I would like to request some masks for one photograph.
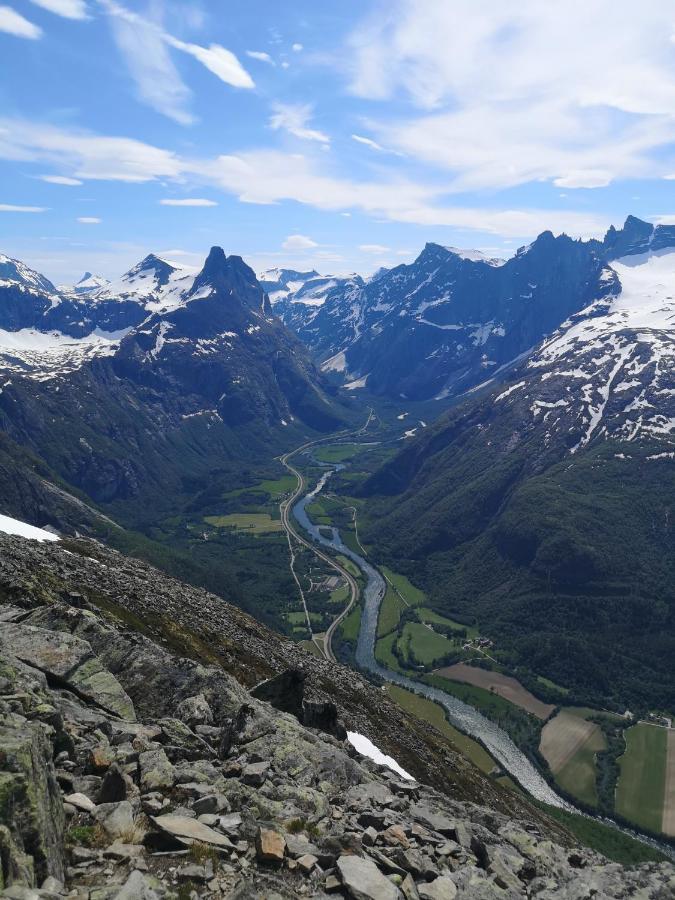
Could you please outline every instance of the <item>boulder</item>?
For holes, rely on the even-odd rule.
[[[148,750],[139,754],[140,787],[142,792],[146,793],[164,789],[170,789],[175,784],[175,771],[173,766],[169,761],[163,749]]]
[[[150,817],[152,822],[164,833],[174,838],[180,843],[188,846],[194,842],[200,842],[228,849],[233,849],[233,844],[225,835],[220,833],[192,818],[167,814],[162,816]]]
[[[123,801],[118,803],[111,803],[101,804],[96,807],[93,813],[95,819],[112,838],[127,837],[134,829],[134,820],[133,809],[129,801]]]
[[[381,873],[375,863],[370,860],[355,856],[341,856],[337,862],[337,868],[344,888],[348,896],[356,900],[398,900],[401,896],[397,887]]]
[[[0,882],[7,886],[17,881],[31,887],[51,876],[63,881],[64,877],[63,835],[65,822],[63,803],[52,760],[52,747],[41,724],[29,722],[17,715],[8,726],[0,726],[0,830]]]
[[[127,784],[124,776],[117,763],[113,763],[107,771],[103,779],[98,797],[98,803],[104,803],[119,802],[127,798]]]
[[[187,698],[180,702],[176,709],[176,716],[192,729],[200,725],[210,725],[214,722],[213,713],[203,693],[196,696]]]
[[[76,792],[65,796],[63,801],[74,807],[78,810],[84,812],[91,813],[95,810],[96,806],[91,799],[82,793]]]
[[[420,900],[454,900],[458,892],[457,887],[450,877],[442,876],[429,883],[424,883],[418,886],[418,891]]]
[[[135,722],[135,710],[132,702],[117,680],[101,663],[94,653],[89,643],[66,632],[46,630],[27,625],[3,623],[3,637],[11,647],[14,655],[22,661],[41,670],[48,678],[69,688],[76,694],[94,703],[101,708],[123,719]]]
[[[256,837],[256,854],[258,859],[263,862],[279,864],[283,861],[285,853],[286,845],[285,838],[281,833],[271,829],[259,828]]]

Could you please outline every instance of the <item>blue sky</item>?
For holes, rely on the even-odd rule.
[[[412,259],[427,240],[507,255],[545,228],[578,236],[598,235],[631,212],[654,221],[675,221],[675,14],[663,0],[573,0],[555,5],[533,0],[413,0],[317,2],[122,0],[0,0],[0,251],[19,257],[58,282],[76,279],[87,268],[110,277],[121,273],[150,250],[196,265],[214,242],[259,268],[283,264],[329,272],[362,272]]]

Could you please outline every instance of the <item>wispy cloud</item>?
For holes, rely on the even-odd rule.
[[[391,252],[391,248],[390,247],[377,244],[363,244],[359,246],[359,250],[365,253],[378,255],[381,254]]]
[[[350,70],[352,92],[362,97],[384,100],[405,96],[421,113],[396,122],[371,123],[377,139],[423,162],[449,171],[450,190],[501,189],[529,182],[548,181],[565,188],[600,187],[620,178],[660,177],[663,154],[672,157],[675,128],[675,63],[672,8],[660,0],[644,0],[637,15],[632,0],[576,0],[571,4],[544,4],[535,0],[490,5],[490,13],[473,0],[397,0],[357,26],[344,57]]]
[[[31,0],[32,3],[53,13],[69,19],[80,20],[87,18],[87,10],[85,0]]]
[[[19,37],[36,40],[40,38],[42,34],[42,30],[23,16],[11,8],[6,6],[0,6],[0,31]]]
[[[47,211],[47,207],[28,206],[9,204],[0,203],[0,212],[32,213],[42,213]]]
[[[601,235],[610,223],[610,216],[593,212],[551,209],[459,206],[447,203],[447,187],[444,180],[437,184],[412,181],[395,172],[382,173],[379,180],[359,180],[333,172],[330,159],[274,150],[254,150],[215,157],[188,157],[128,138],[102,136],[75,130],[69,131],[22,120],[0,120],[0,158],[58,165],[68,177],[129,182],[144,182],[162,179],[214,187],[247,203],[272,204],[289,200],[317,209],[343,213],[357,210],[378,219],[428,226],[449,226],[476,230],[505,237],[528,238],[547,228],[577,236]]]
[[[164,198],[159,201],[161,205],[175,207],[214,207],[218,205],[216,201],[202,198],[186,198],[180,199]]]
[[[270,126],[273,130],[284,130],[296,137],[303,140],[315,141],[326,145],[330,144],[330,138],[325,132],[307,127],[312,117],[313,110],[310,104],[287,104],[275,103],[273,107],[274,112],[269,122]]]
[[[351,136],[353,140],[370,148],[371,149],[381,152],[385,152],[385,148],[381,145],[375,141],[367,137],[355,134],[352,134]]]
[[[297,234],[287,236],[281,245],[284,250],[292,251],[303,250],[307,250],[318,247],[318,243],[305,235]]]
[[[159,25],[120,5],[114,0],[98,0],[99,4],[109,16],[117,45],[125,60],[139,92],[140,99],[161,113],[181,124],[189,124],[195,120],[189,110],[189,104],[192,94],[181,78],[171,58],[168,47],[183,52],[197,60],[223,82],[235,87],[249,89],[254,87],[253,80],[233,52],[215,43],[207,47],[177,39]]]
[[[78,217],[76,222],[83,224],[100,224],[102,221],[102,219],[98,217],[84,216],[86,217]]]
[[[57,185],[68,186],[78,186],[84,183],[79,179],[66,176],[56,175],[42,175],[38,177],[45,182]]]
[[[261,51],[257,51],[247,50],[246,53],[247,56],[253,59],[264,62],[274,67],[276,64],[271,56],[267,52]]]

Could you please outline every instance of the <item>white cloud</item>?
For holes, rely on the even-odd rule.
[[[99,4],[109,16],[118,48],[124,57],[131,75],[136,83],[140,99],[159,112],[184,125],[195,121],[188,108],[192,93],[182,80],[170,57],[168,47],[184,52],[197,60],[222,81],[239,88],[253,88],[255,83],[233,53],[220,45],[211,44],[208,48],[178,40],[157,24],[120,5],[114,0],[98,0]]]
[[[0,158],[56,165],[76,179],[142,182],[163,179],[220,189],[246,203],[272,204],[290,200],[314,208],[339,213],[357,210],[378,220],[402,222],[427,226],[449,226],[476,230],[505,237],[528,239],[543,230],[565,231],[575,236],[601,235],[612,220],[604,214],[552,209],[505,209],[449,205],[447,201],[447,189],[444,181],[437,185],[419,183],[391,173],[381,173],[379,180],[357,180],[332,172],[332,161],[320,154],[318,159],[312,156],[271,150],[254,150],[212,158],[179,156],[170,151],[127,138],[101,136],[77,130],[69,131],[22,120],[0,119]]]
[[[285,104],[275,103],[273,107],[274,113],[270,119],[270,127],[274,130],[284,130],[301,139],[319,142],[326,145],[330,143],[330,139],[328,135],[321,131],[306,127],[312,118],[312,107],[308,104]]]
[[[43,175],[39,176],[40,180],[52,184],[68,186],[78,186],[84,183],[79,179],[65,176],[53,175]]]
[[[269,54],[263,51],[253,51],[249,50],[245,52],[247,56],[253,59],[264,62],[270,65],[275,66],[275,62]]]
[[[19,13],[7,6],[0,6],[0,32],[8,33],[14,36],[30,39],[36,39],[40,38],[42,34],[42,30]]]
[[[82,0],[31,0],[34,4],[62,17],[78,20],[87,19],[87,14],[86,3]]]
[[[385,152],[385,148],[383,147],[375,141],[367,137],[355,134],[352,134],[351,136],[353,140],[366,146],[376,151]]]
[[[300,52],[304,49],[303,44],[295,42],[292,46],[293,53],[294,52]]]
[[[76,222],[83,224],[99,224],[102,222],[101,218],[95,217],[78,217]]]
[[[254,81],[233,52],[217,44],[212,44],[207,48],[196,44],[183,42],[165,34],[164,38],[170,46],[180,50],[195,58],[222,81],[232,86],[239,88],[250,89],[255,87]]]
[[[0,212],[36,213],[41,213],[47,211],[47,208],[42,207],[7,204],[0,203]]]
[[[382,100],[404,95],[424,113],[403,121],[382,123],[376,130],[377,139],[423,161],[450,171],[449,188],[455,190],[504,188],[532,181],[549,181],[564,188],[601,187],[618,178],[657,177],[665,174],[662,150],[675,136],[675,57],[670,39],[674,21],[671,7],[660,0],[644,0],[637,15],[632,0],[571,0],[564,4],[544,4],[536,0],[488,5],[469,0],[398,0],[357,27],[344,58],[351,71],[351,88],[356,95]]]
[[[284,250],[307,250],[318,246],[317,242],[306,236],[299,234],[295,234],[287,237],[281,245]]]
[[[365,253],[372,254],[377,254],[375,255],[391,252],[391,248],[389,247],[377,244],[363,244],[359,246],[359,250]]]
[[[37,123],[14,119],[0,119],[0,158],[23,161],[48,162],[68,171],[72,177],[84,180],[107,180],[133,182],[143,182],[163,178],[177,178],[185,171],[185,163],[171,152],[129,138],[100,136],[84,131],[74,130],[68,131]]]
[[[188,198],[180,199],[164,198],[159,201],[161,205],[176,207],[214,207],[218,205],[217,202],[208,199],[200,198]]]

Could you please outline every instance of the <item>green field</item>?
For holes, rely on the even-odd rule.
[[[569,693],[569,689],[557,684],[549,679],[542,676],[537,676],[537,681],[541,683],[543,686],[560,693],[565,696]]]
[[[665,785],[667,750],[667,729],[645,724],[638,724],[625,731],[626,751],[619,760],[620,772],[616,793],[616,810],[620,815],[653,832],[660,833],[662,826],[662,818],[665,790]]]
[[[342,462],[355,456],[363,450],[363,445],[354,443],[347,443],[343,444],[336,444],[318,448],[313,454],[314,458],[322,462],[333,463]]]
[[[396,631],[377,641],[375,647],[375,654],[376,660],[386,667],[396,671],[402,671],[397,659],[392,652],[392,648],[398,636]]]
[[[454,629],[466,631],[467,638],[472,639],[478,636],[479,632],[477,628],[473,626],[465,625],[454,620],[448,618],[437,613],[432,609],[425,607],[420,607],[417,612],[422,620],[429,623],[443,625]]]
[[[268,513],[237,513],[221,516],[209,516],[205,517],[205,522],[216,527],[223,528],[232,528],[249,533],[258,534],[270,532],[278,532],[282,530],[281,520],[277,519],[273,519]]]
[[[435,632],[422,623],[407,622],[399,639],[399,645],[409,660],[408,648],[412,649],[414,656],[418,662],[424,665],[430,665],[455,649],[453,642],[444,636]]]
[[[590,806],[596,806],[598,801],[596,786],[596,753],[606,749],[607,745],[605,737],[601,731],[597,729],[583,745],[555,776],[555,779],[563,789],[583,802]]]
[[[379,611],[377,634],[378,637],[382,637],[397,629],[402,611],[405,609],[405,604],[391,587],[387,584],[387,589]]]
[[[340,627],[343,640],[353,643],[357,641],[360,628],[361,618],[361,607],[357,604],[342,622]]]
[[[350,590],[348,584],[344,584],[331,592],[330,599],[330,603],[340,604],[344,604],[350,596]]]
[[[287,619],[290,624],[295,625],[306,625],[306,617],[304,611],[294,611],[287,614]],[[310,621],[314,624],[318,624],[322,622],[322,617],[320,614],[313,612],[309,612]]]
[[[231,499],[246,494],[260,494],[267,495],[274,500],[278,499],[285,494],[291,492],[298,482],[295,477],[291,475],[284,475],[277,479],[267,479],[249,487],[245,487],[226,492],[222,495],[223,499]]]
[[[315,501],[306,507],[306,511],[311,521],[317,525],[331,525],[332,521],[321,501]]]
[[[434,702],[395,685],[388,685],[387,690],[392,699],[404,709],[423,721],[427,722],[452,741],[461,753],[485,773],[491,773],[496,767],[496,763],[480,744],[453,727],[448,721],[442,707]]]
[[[389,582],[400,594],[409,605],[413,606],[420,605],[426,602],[427,598],[425,593],[416,587],[403,575],[396,573],[382,565],[381,570],[385,577]]]
[[[361,574],[360,570],[353,561],[342,555],[338,555],[337,560],[353,577],[358,578]]]

